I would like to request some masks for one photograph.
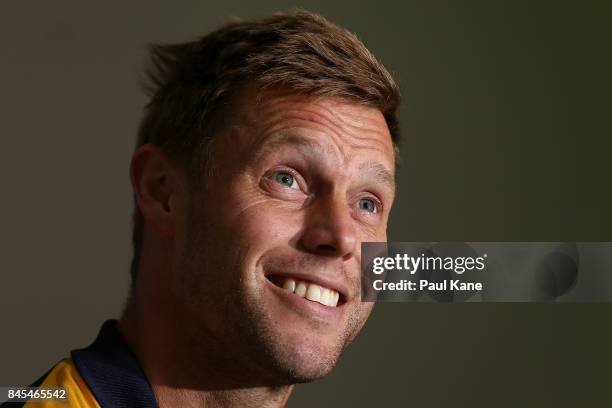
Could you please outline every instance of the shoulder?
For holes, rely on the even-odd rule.
[[[19,407],[34,408],[49,408],[53,407],[62,408],[71,407],[84,408],[115,407],[158,408],[153,392],[141,367],[136,357],[130,350],[118,328],[116,320],[109,320],[103,324],[98,335],[92,344],[85,348],[71,351],[71,357],[61,361],[34,383],[31,387],[58,388],[63,388],[67,390],[69,403],[13,403],[0,405],[0,408],[15,408]]]
[[[27,408],[52,408],[56,407],[95,408],[100,408],[90,389],[86,384],[76,368],[71,358],[67,358],[62,360],[54,366],[46,373],[29,387],[52,388],[61,388],[65,390],[68,403],[68,406],[65,401],[52,400],[40,402],[14,402],[2,404],[0,407],[5,408],[16,408],[20,407]]]

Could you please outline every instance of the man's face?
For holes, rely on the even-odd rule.
[[[388,215],[394,198],[394,154],[390,135],[384,118],[378,110],[337,99],[317,99],[277,95],[256,103],[244,103],[229,127],[215,141],[212,173],[204,178],[206,186],[191,195],[186,225],[176,241],[176,282],[173,290],[190,344],[206,355],[218,352],[229,353],[238,370],[252,370],[262,377],[288,383],[307,381],[323,376],[331,370],[342,351],[360,330],[371,311],[373,304],[360,302],[361,241],[385,241]]]

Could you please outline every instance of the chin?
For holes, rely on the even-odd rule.
[[[331,358],[321,358],[321,355],[316,352],[302,352],[299,357],[294,355],[287,359],[277,360],[277,364],[276,371],[285,381],[288,384],[307,383],[324,377],[332,371],[337,362],[337,357]]]
[[[256,354],[259,365],[269,373],[276,383],[285,384],[292,384],[309,382],[323,377],[330,373],[338,361],[345,344],[344,339],[336,336],[324,336],[319,333],[304,334],[304,331],[292,330],[288,333],[285,327],[267,327],[267,330],[261,330],[261,325],[257,337],[251,337],[253,340],[250,345],[253,351],[257,350]]]
[[[342,353],[345,349],[348,341],[347,336],[349,334],[344,332],[328,333],[327,334],[314,332],[305,335],[303,331],[294,331],[288,335],[285,331],[285,336],[278,335],[277,339],[285,339],[275,344],[276,352],[276,358],[279,368],[283,368],[286,375],[295,383],[301,383],[308,382],[322,378],[329,374],[336,365]]]

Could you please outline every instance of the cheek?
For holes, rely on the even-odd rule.
[[[228,239],[230,244],[237,246],[243,258],[242,262],[246,262],[248,267],[254,268],[262,255],[275,248],[288,246],[301,227],[302,217],[299,210],[285,206],[283,202],[264,197],[256,193],[252,194],[244,194],[236,197],[233,204],[234,212],[226,226],[229,233]]]
[[[373,302],[362,302],[362,313],[363,319],[364,321],[368,319],[374,307],[375,303]]]
[[[300,229],[300,223],[301,217],[297,212],[289,213],[279,208],[261,203],[263,204],[253,206],[246,211],[242,212],[240,217],[236,219],[233,229],[236,231],[236,235],[240,237],[243,244],[259,250],[258,252],[281,245],[288,245],[292,236]]]
[[[365,324],[369,317],[372,311],[375,304],[374,302],[364,302],[359,304],[358,309],[358,316],[356,326],[354,333],[352,337],[353,338],[359,333]]]

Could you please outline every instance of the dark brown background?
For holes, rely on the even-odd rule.
[[[119,316],[127,290],[130,249],[131,194],[128,179],[128,162],[145,98],[138,88],[146,43],[183,41],[204,34],[233,16],[251,17],[302,5],[354,30],[396,76],[405,95],[401,115],[404,136],[400,190],[390,227],[390,240],[533,241],[612,240],[610,176],[611,99],[610,8],[605,2],[455,1],[368,2],[309,1],[290,3],[268,0],[256,2],[226,0],[222,2],[171,1],[87,2],[75,1],[3,2],[0,6],[0,132],[1,222],[0,268],[2,272],[0,385],[27,385],[70,350],[90,343],[103,319]],[[299,387],[290,401],[291,407],[326,406],[601,406],[611,404],[612,357],[611,304],[379,304],[363,333],[328,379]]]

